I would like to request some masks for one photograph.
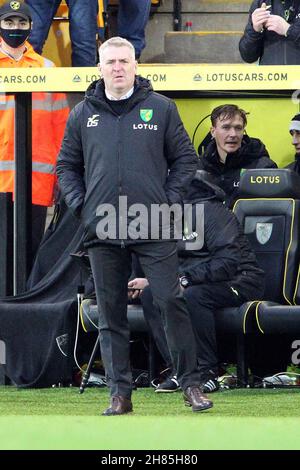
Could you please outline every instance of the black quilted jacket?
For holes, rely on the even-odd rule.
[[[300,65],[300,4],[299,0],[294,0],[286,1],[284,6],[281,0],[254,0],[250,8],[249,19],[242,37],[239,44],[239,48],[242,59],[246,62],[251,63],[259,60],[260,65]],[[279,35],[274,32],[265,30],[261,33],[254,30],[252,24],[251,16],[254,10],[260,7],[263,2],[271,6],[270,13],[284,18],[284,10],[289,11],[289,19],[290,27],[286,37]]]
[[[226,204],[231,208],[238,197],[239,183],[241,174],[244,169],[265,168],[277,168],[276,163],[270,159],[268,152],[264,144],[258,139],[244,136],[241,147],[238,151],[228,154],[226,160],[225,164],[220,162],[216,145],[214,140],[208,145],[203,155],[199,161],[199,169],[206,171],[213,175],[215,184],[222,188],[226,196]]]
[[[113,243],[122,243],[124,238],[120,231],[119,197],[124,195],[128,207],[139,202],[150,212],[152,204],[164,204],[182,203],[184,193],[196,171],[197,163],[197,156],[183,125],[174,102],[168,98],[154,92],[149,81],[141,77],[137,77],[134,92],[121,115],[116,114],[105,99],[104,84],[102,80],[93,83],[87,91],[85,99],[74,108],[70,114],[57,164],[57,173],[60,187],[66,202],[73,212],[80,217],[85,227],[85,245],[90,246],[100,242],[96,225],[106,216],[98,209],[105,204],[116,210],[116,237],[109,237],[106,241]],[[132,218],[129,214],[125,223],[129,227]],[[151,228],[149,219],[147,235],[144,239],[148,239]]]

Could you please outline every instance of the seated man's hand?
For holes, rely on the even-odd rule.
[[[149,284],[146,278],[136,278],[128,282],[128,296],[130,299],[134,299],[138,298],[141,294],[144,288],[148,286]]]
[[[257,32],[261,32],[266,24],[267,21],[270,17],[270,13],[266,8],[265,4],[262,4],[262,7],[258,8],[253,12],[251,17],[252,21],[253,29]]]
[[[285,36],[290,26],[290,25],[285,19],[280,16],[276,15],[270,15],[265,25],[265,28],[269,31],[273,31],[280,35]]]

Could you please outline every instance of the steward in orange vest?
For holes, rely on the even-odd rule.
[[[44,230],[47,207],[53,205],[53,195],[56,182],[55,169],[57,156],[59,151],[69,111],[65,94],[61,93],[54,93],[34,92],[32,96],[32,193],[33,215],[33,246],[35,242],[34,238],[39,237],[38,244],[43,234]],[[31,15],[29,7],[22,2],[11,1],[5,3],[0,9],[0,67],[18,68],[23,67],[50,67],[55,66],[52,62],[36,53],[27,41],[29,35],[31,31]],[[0,192],[14,192],[14,110],[15,106],[14,95],[8,94],[0,94]],[[34,225],[40,218],[40,228]],[[35,206],[41,206],[38,215]],[[32,248],[34,253],[38,246]]]

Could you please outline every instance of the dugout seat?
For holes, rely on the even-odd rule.
[[[155,344],[144,318],[143,307],[139,304],[129,304],[127,307],[127,315],[130,331],[132,333],[146,333],[148,340],[148,365],[149,383],[155,378],[155,355],[156,349]],[[98,313],[98,308],[95,299],[84,299],[81,305],[80,312],[81,325],[86,333],[91,332],[96,332],[98,329],[98,322],[99,318]],[[94,348],[90,361],[92,366],[97,349]]]
[[[284,323],[284,318],[278,305],[292,305],[295,298],[295,287],[299,282],[299,273],[300,201],[300,178],[295,172],[285,169],[254,169],[245,171],[240,180],[240,198],[236,203],[233,210],[249,239],[251,245],[256,254],[258,262],[266,274],[266,286],[264,299],[268,302],[257,301],[249,302],[238,308],[227,308],[218,311],[216,316],[217,328],[221,332],[230,332],[235,334],[237,346],[237,370],[238,380],[241,385],[248,385],[248,361],[247,344],[252,336],[266,330],[281,333],[279,316]],[[275,304],[279,308],[276,312],[272,310],[273,319],[269,313]],[[293,328],[285,324],[284,329]],[[286,307],[288,311],[291,318],[290,307]],[[294,320],[289,320],[291,326]]]
[[[270,294],[266,293],[265,300],[259,303],[257,306],[255,319],[258,332],[263,335],[269,336],[278,334],[285,335],[296,338],[300,333],[300,258],[298,252],[298,259],[293,268],[292,272],[287,269],[286,272],[285,292],[283,292],[281,298],[271,298]],[[294,224],[297,225],[297,218],[299,218],[299,214],[298,201],[295,201],[295,217]],[[299,245],[299,233],[298,235],[298,239],[292,241],[291,250],[299,248],[295,245]],[[296,175],[295,182],[299,188],[300,177]],[[289,287],[289,276],[293,276],[294,282]]]
[[[85,299],[82,303],[80,311],[80,317],[82,326],[85,332],[89,332],[96,331],[98,327],[98,312],[97,307],[96,300],[89,299]],[[148,330],[146,323],[145,323],[142,306],[138,304],[132,304],[127,306],[127,316],[131,332],[147,332]]]

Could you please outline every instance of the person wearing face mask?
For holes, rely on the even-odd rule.
[[[198,164],[198,169],[205,170],[213,176],[215,184],[222,188],[226,197],[225,202],[228,207],[232,207],[238,196],[239,183],[241,174],[244,169],[257,168],[277,168],[276,163],[270,159],[268,152],[265,146],[259,139],[251,138],[245,134],[245,130],[247,123],[246,112],[235,105],[230,104],[227,104],[216,107],[211,114],[211,121],[212,125],[210,130],[212,138]]]
[[[69,111],[65,94],[61,93],[32,93],[32,256],[33,260],[44,232],[47,211],[47,207],[52,206],[54,191],[56,183],[55,169],[56,161]],[[52,62],[36,53],[27,40],[32,28],[31,13],[29,7],[21,1],[10,1],[4,3],[0,8],[0,68],[14,68],[25,67],[34,68],[55,66]],[[0,192],[9,193],[14,193],[14,110],[15,106],[14,95],[10,94],[0,94]]]

